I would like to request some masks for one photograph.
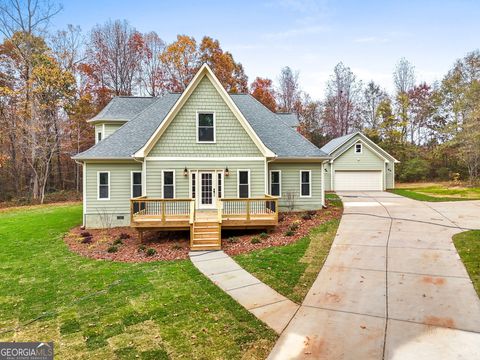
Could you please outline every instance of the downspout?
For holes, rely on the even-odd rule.
[[[324,168],[324,164],[328,163],[329,160],[324,160],[326,161],[322,161],[321,166],[321,184],[322,188],[321,199],[322,208],[326,208],[325,198],[324,173],[325,169]]]
[[[86,226],[86,210],[87,206],[86,193],[86,163],[75,160],[74,160],[76,164],[81,165],[82,165],[82,202],[83,206],[82,213],[82,227],[85,228]]]
[[[140,160],[140,159],[133,156],[132,155],[133,160],[142,164],[142,196],[146,196],[146,159]]]

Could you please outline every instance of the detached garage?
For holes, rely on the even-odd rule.
[[[332,157],[329,163],[324,168],[324,185],[326,191],[379,191],[394,188],[395,165],[398,161],[386,152],[360,132],[358,132],[338,138],[332,140],[321,149]]]

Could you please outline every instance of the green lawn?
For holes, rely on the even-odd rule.
[[[473,230],[464,232],[454,235],[453,240],[459,254],[469,274],[478,295],[480,296],[480,230]]]
[[[54,341],[57,358],[96,359],[133,358],[148,359],[186,358],[205,359],[265,358],[278,336],[198,272],[189,261],[161,262],[130,264],[86,259],[70,252],[62,240],[62,235],[70,228],[78,224],[81,218],[81,206],[58,206],[0,212],[0,341]]]
[[[327,222],[311,230],[309,235],[294,243],[281,247],[274,247],[236,256],[235,260],[243,267],[268,285],[293,301],[299,303],[303,300],[318,274],[327,256],[336,233],[340,221],[336,219]],[[329,193],[327,198],[330,200],[330,206],[341,206],[341,202],[337,196]]]
[[[476,200],[480,199],[480,187],[450,186],[445,183],[434,184],[430,183],[425,185],[419,184],[399,184],[399,188],[391,190],[390,191],[396,194],[411,198],[415,200],[436,202],[449,201]]]

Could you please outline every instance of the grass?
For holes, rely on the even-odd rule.
[[[277,338],[276,334],[219,289],[196,270],[190,261],[160,262],[131,264],[87,259],[70,252],[62,240],[62,235],[81,220],[81,205],[57,206],[0,212],[0,341],[54,341],[57,358],[113,359],[224,358],[265,358]]]
[[[476,290],[478,295],[480,296],[480,230],[471,230],[454,235],[453,240],[457,250],[464,264]]]
[[[448,183],[431,183],[423,184],[419,183],[417,184],[398,184],[399,188],[391,190],[390,191],[396,194],[411,198],[415,200],[436,202],[449,201],[476,200],[480,199],[480,187],[470,187],[454,185],[453,186]]]
[[[236,256],[235,259],[240,265],[271,287],[283,295],[295,302],[299,303],[303,300],[318,274],[327,256],[336,233],[340,219],[335,219],[327,222],[311,230],[309,234],[296,242],[282,247],[272,247],[245,254]],[[341,200],[334,194],[328,194],[327,198],[330,200],[330,206],[341,206]]]

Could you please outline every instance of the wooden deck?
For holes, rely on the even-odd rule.
[[[244,199],[232,198],[221,199],[217,200],[217,209],[211,210],[197,210],[193,199],[158,199],[142,197],[131,199],[131,227],[136,228],[142,237],[142,232],[146,230],[163,230],[167,231],[184,230],[190,230],[190,242],[191,248],[196,250],[215,249],[221,248],[221,228],[234,229],[263,228],[275,227],[278,223],[278,199],[267,195],[262,198],[248,198]]]

